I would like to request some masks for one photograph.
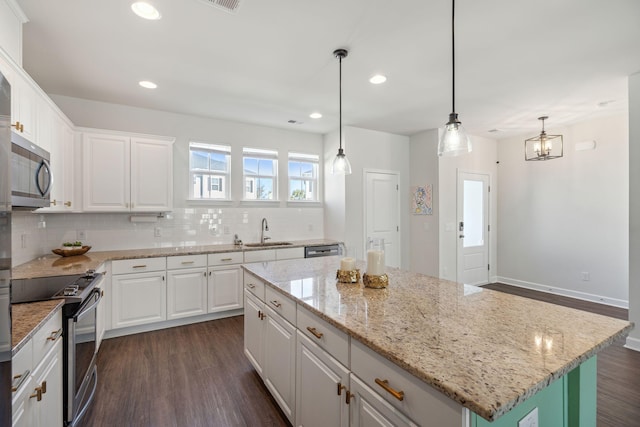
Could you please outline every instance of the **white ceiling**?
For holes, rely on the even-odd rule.
[[[407,135],[444,125],[451,110],[451,4],[449,0],[243,0],[235,15],[213,7],[205,0],[150,0],[163,14],[160,21],[146,21],[132,14],[129,0],[17,0],[30,20],[24,27],[24,67],[48,93],[325,134],[338,128],[338,61],[331,53],[337,48],[347,48],[350,54],[343,61],[343,121],[347,125]],[[550,115],[546,129],[627,110],[627,76],[640,70],[640,0],[457,0],[456,9],[456,109],[469,133],[496,138],[539,131],[538,116]],[[389,77],[384,85],[372,86],[367,79],[378,71]],[[151,91],[138,87],[139,80],[156,81],[158,89]],[[317,121],[307,117],[314,110],[325,115]]]

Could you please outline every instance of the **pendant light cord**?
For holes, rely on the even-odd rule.
[[[342,149],[342,68],[341,64],[342,60],[342,56],[339,56],[339,144],[340,152]]]
[[[455,0],[452,0],[452,20],[451,24],[452,32],[452,112],[455,113],[455,55],[455,28],[454,24],[455,12]]]

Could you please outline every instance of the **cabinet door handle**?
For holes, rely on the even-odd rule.
[[[40,387],[36,387],[34,391],[35,393],[30,395],[29,397],[30,399],[36,397],[38,402],[42,400],[42,388]]]
[[[389,393],[398,400],[401,401],[404,399],[404,393],[405,392],[396,390],[389,386],[388,381],[389,380],[382,380],[378,378],[375,378],[375,382],[386,391]]]
[[[348,406],[349,405],[352,399],[355,398],[355,395],[353,394],[348,390],[346,391],[345,402]]]
[[[46,394],[47,386],[47,385],[46,381],[43,381],[41,385],[42,394]]]
[[[276,300],[273,301],[270,301],[271,304],[277,308],[279,308],[283,305]]]
[[[225,262],[232,261],[232,258],[224,258],[220,259],[220,261]]]
[[[68,201],[64,203],[65,206],[70,207],[71,207],[72,204],[71,201]]]
[[[56,199],[53,200],[49,203],[53,206],[56,206],[57,204],[57,203]]]
[[[62,330],[61,328],[56,331],[51,332],[50,336],[47,337],[46,340],[55,342],[62,334]]]
[[[342,385],[341,382],[338,382],[337,385],[337,395],[340,396],[342,392],[343,389],[346,389],[346,386]]]
[[[13,380],[11,390],[12,392],[16,392],[28,378],[30,374],[30,370],[26,370],[23,374],[18,374],[13,377]],[[18,380],[17,382],[16,384],[16,380]]]
[[[247,286],[248,287],[251,289],[255,289],[255,285],[251,283],[248,283]]]
[[[203,276],[206,277],[207,277],[207,272],[205,272],[207,271],[203,272]]]
[[[323,337],[323,333],[316,330],[316,328],[312,327],[307,327],[306,329],[317,338],[320,339]]]
[[[148,266],[146,265],[135,265],[131,267],[135,269],[141,268],[145,268]]]

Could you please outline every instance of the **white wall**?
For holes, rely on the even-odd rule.
[[[409,137],[352,127],[343,127],[344,142],[343,147],[352,167],[352,174],[342,178],[327,176],[325,183],[327,188],[339,188],[335,198],[328,198],[325,208],[325,226],[327,235],[344,241],[348,248],[356,248],[358,258],[363,259],[366,235],[364,237],[363,178],[365,169],[395,171],[400,173],[400,234],[401,248],[400,252],[401,268],[409,269],[409,222],[408,218],[409,204]],[[338,136],[331,133],[325,139],[325,159],[332,160],[337,152]],[[338,223],[344,216],[344,238],[334,235],[333,223]],[[344,201],[339,191],[340,179],[344,179]]]
[[[524,162],[524,139],[534,135],[499,140],[498,209],[499,224],[498,245],[498,263],[499,281],[621,306],[627,306],[628,290],[628,160],[628,119],[623,115],[585,122],[565,128],[547,128],[548,134],[562,134],[564,138],[564,157],[542,162]],[[596,149],[592,151],[574,151],[574,144],[589,140],[596,140]],[[590,274],[590,281],[582,280],[582,272]]]
[[[439,164],[437,155],[438,135],[438,129],[433,129],[411,136],[410,141],[410,187],[432,184],[433,188],[433,215],[416,215],[410,214],[410,270],[439,278],[439,221],[440,217],[439,210]]]
[[[630,260],[629,267],[629,320],[635,323],[636,327],[631,332],[627,340],[627,347],[640,351],[640,166],[640,110],[640,72],[629,77],[629,207],[629,251],[628,255]]]
[[[345,175],[332,175],[332,164],[338,150],[339,145],[338,143],[339,137],[337,131],[325,135],[324,140],[324,163],[325,167],[324,184],[324,229],[326,238],[344,241],[345,237],[346,211],[346,194]],[[349,254],[350,256],[355,254]]]
[[[457,280],[457,246],[459,241],[457,223],[457,185],[458,171],[484,173],[489,174],[491,190],[489,204],[490,227],[492,231],[489,235],[489,261],[490,267],[489,276],[491,282],[497,271],[497,213],[497,185],[496,181],[497,169],[496,165],[497,157],[497,146],[496,141],[471,135],[473,148],[471,153],[457,157],[439,157],[439,170],[440,238],[439,246],[440,258],[440,277],[451,280]]]

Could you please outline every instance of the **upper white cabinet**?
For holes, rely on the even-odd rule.
[[[54,179],[50,196],[51,204],[49,208],[40,209],[39,212],[70,212],[80,210],[81,206],[78,205],[75,195],[76,185],[76,178],[79,174],[77,171],[76,163],[75,134],[71,126],[59,116],[55,115],[52,117],[51,130],[51,147],[50,151],[51,159],[51,167]]]
[[[15,0],[0,0],[0,47],[5,50],[10,57],[20,66],[22,65],[22,24],[28,21],[28,19]]]
[[[83,162],[83,210],[100,212],[117,211],[155,212],[171,210],[172,206],[173,192],[173,139],[150,138],[114,133],[84,133],[82,138]]]
[[[18,133],[25,138],[34,143],[38,144],[37,133],[38,128],[37,117],[37,113],[39,97],[33,86],[16,74],[14,79],[10,82],[12,87],[12,108],[11,112],[12,120],[12,130]],[[48,151],[50,147],[41,147]]]

